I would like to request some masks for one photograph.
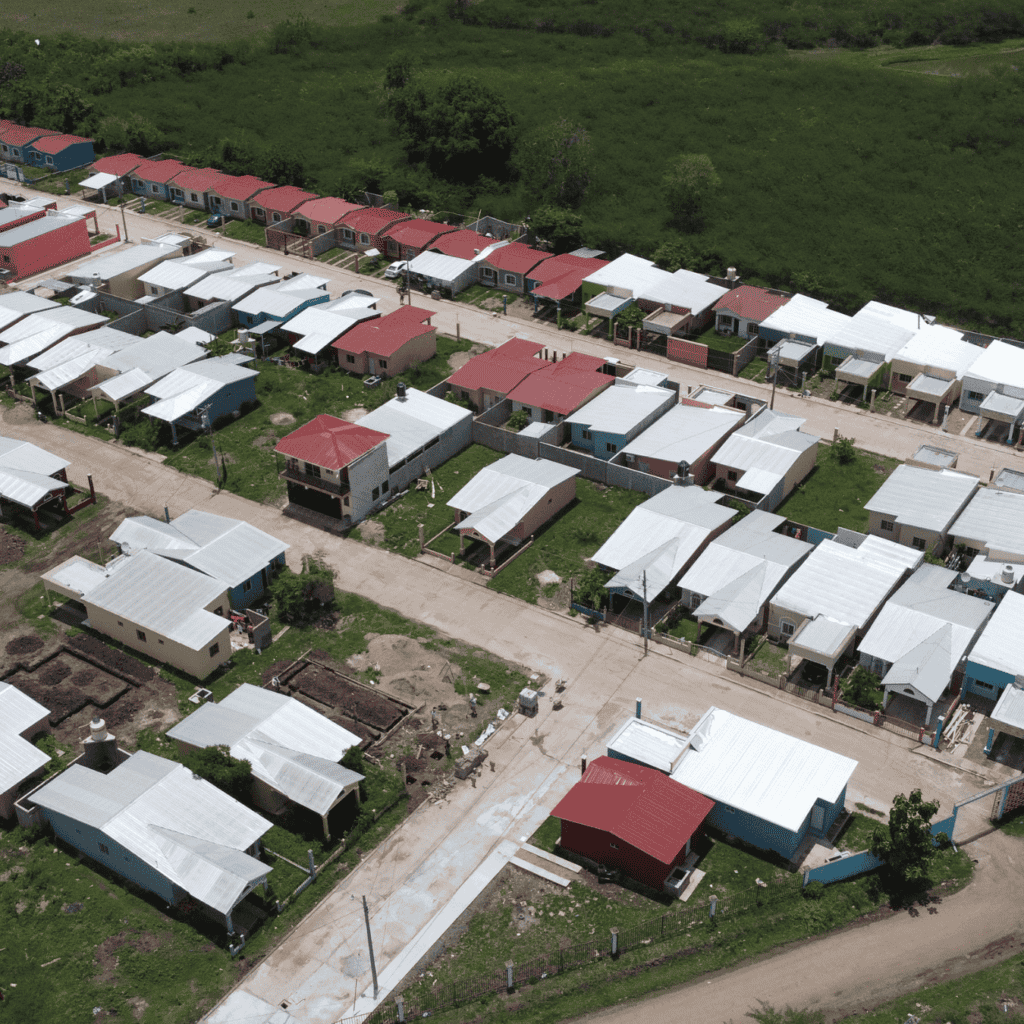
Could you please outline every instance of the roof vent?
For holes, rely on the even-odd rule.
[[[1006,584],[1012,585],[1014,582],[1014,567],[1010,564],[1004,564],[1001,575],[1001,581]]]
[[[396,389],[396,395],[399,400],[406,400],[407,394],[407,388],[405,382],[398,382]]]

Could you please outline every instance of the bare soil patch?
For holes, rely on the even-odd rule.
[[[379,673],[379,685],[382,691],[390,692],[411,703],[427,705],[428,709],[439,704],[446,704],[451,707],[463,702],[468,710],[467,700],[456,694],[452,680],[461,676],[461,669],[448,663],[440,651],[427,650],[417,640],[401,635],[368,635],[367,651],[349,658],[347,665],[358,672],[369,670]]]
[[[285,412],[279,412],[271,415],[270,418],[270,422],[275,425],[289,425],[295,423],[295,418],[292,414]]]
[[[357,406],[346,410],[341,413],[341,419],[351,422],[355,422],[368,413],[366,408]]]
[[[341,711],[372,729],[385,732],[397,723],[405,713],[405,709],[382,694],[378,694],[349,680],[340,673],[328,667],[313,663],[307,663],[288,679],[287,686],[304,694],[330,707]]]
[[[127,682],[101,670],[65,651],[54,656],[31,672],[22,669],[8,677],[9,681],[48,709],[51,724],[57,726],[72,715],[89,706],[96,709],[106,708],[130,688]]]
[[[454,371],[459,369],[467,363],[473,357],[487,350],[488,347],[475,342],[469,351],[463,352],[461,351],[453,353],[449,356],[449,366]]]
[[[385,538],[386,533],[383,524],[375,520],[365,520],[357,526],[362,540],[366,543],[377,545],[382,544]]]
[[[44,641],[37,636],[31,635],[24,635],[15,638],[6,644],[5,651],[8,655],[23,655],[32,653],[41,649],[44,645]]]
[[[122,675],[126,676],[136,683],[143,683],[153,678],[155,674],[151,667],[132,657],[107,645],[97,638],[87,634],[80,634],[68,641],[67,646],[74,651],[82,653],[86,658],[96,661]]]
[[[96,982],[109,984],[115,980],[115,974],[118,964],[117,951],[127,945],[141,953],[157,952],[170,938],[170,933],[155,934],[133,930],[124,930],[119,933],[104,940],[96,948],[94,958],[100,969],[100,973],[95,978]]]
[[[25,543],[23,539],[0,528],[0,566],[19,562],[24,554]]]

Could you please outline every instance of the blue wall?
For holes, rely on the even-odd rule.
[[[718,801],[705,820],[706,824],[763,850],[773,851],[788,859],[792,857],[802,838],[802,834],[786,830],[755,816],[731,807]]]
[[[241,610],[249,607],[258,602],[265,591],[263,581],[262,570],[248,580],[229,590],[229,602],[232,609]],[[285,556],[283,553],[266,566],[268,582],[273,578],[272,567],[276,565],[283,567],[285,563]],[[250,585],[250,589],[246,591],[245,586],[247,581]]]
[[[324,290],[322,297],[318,296],[296,306],[284,317],[278,317],[262,312],[255,314],[250,314],[242,312],[236,314],[241,327],[254,327],[268,320],[272,320],[282,323],[286,322],[304,309],[310,306],[330,301],[330,294]]]
[[[87,140],[82,142],[69,145],[62,151],[52,155],[52,163],[47,163],[47,156],[51,155],[42,153],[34,149],[34,144],[25,147],[25,162],[48,169],[59,170],[66,170],[83,166],[95,160],[93,143]]]
[[[1014,675],[977,664],[968,659],[965,670],[965,676],[961,694],[972,693],[990,699],[996,699],[1006,686],[1014,682]],[[977,682],[990,684],[988,686],[977,686]]]
[[[621,435],[592,430],[590,425],[571,423],[571,441],[574,446],[589,453],[602,460],[609,460],[628,443],[628,439],[625,435]],[[582,437],[584,429],[591,430],[591,439],[587,440]],[[615,444],[615,451],[607,451],[607,443]]]
[[[129,181],[131,185],[132,191],[139,195],[152,199],[165,201],[169,201],[169,186],[165,183],[157,183],[144,181],[140,181],[139,186],[136,187],[133,179],[129,176]],[[156,184],[158,191],[153,193],[151,186]]]

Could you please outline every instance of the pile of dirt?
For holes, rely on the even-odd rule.
[[[154,675],[154,670],[140,661],[107,645],[95,637],[82,633],[68,641],[67,646],[74,651],[78,651],[116,673],[128,678],[136,685],[152,679]]]
[[[0,528],[0,565],[12,564],[20,561],[23,555],[26,541]]]
[[[91,703],[87,694],[69,682],[54,687],[41,685],[36,674],[17,673],[8,680],[33,699],[49,710],[49,720],[52,726],[58,725],[70,716],[82,710]]]
[[[456,694],[452,680],[461,676],[460,666],[449,664],[440,651],[428,651],[417,640],[401,635],[386,634],[368,637],[367,652],[349,657],[347,665],[358,671],[373,669],[380,673],[379,684],[382,690],[393,693],[412,704],[432,707],[442,704],[454,705],[465,700]]]
[[[40,637],[29,635],[24,635],[15,638],[7,643],[5,650],[8,655],[22,655],[32,653],[40,649],[44,646],[44,642]]]

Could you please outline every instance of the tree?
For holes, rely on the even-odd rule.
[[[652,259],[659,268],[672,272],[681,268],[688,269],[692,267],[696,260],[696,252],[692,246],[684,242],[664,242],[654,253]]]
[[[287,622],[296,622],[304,619],[314,612],[318,614],[328,605],[332,606],[335,598],[334,587],[335,572],[325,561],[321,554],[303,556],[302,570],[297,574],[285,568],[270,585],[270,592],[280,619]]]
[[[889,816],[888,828],[877,827],[873,835],[870,848],[871,853],[883,860],[887,868],[903,887],[916,887],[926,882],[930,863],[936,852],[936,846],[930,828],[931,821],[939,809],[939,801],[924,802],[921,789],[916,789],[908,796],[901,794],[895,797]]]
[[[94,110],[93,105],[77,87],[62,85],[55,89],[47,91],[43,98],[41,119],[46,121],[47,125],[58,131],[65,133],[72,133],[79,128],[88,129]]]
[[[831,457],[835,459],[842,465],[847,465],[853,462],[856,458],[856,450],[854,444],[854,439],[843,437],[839,437],[833,444],[830,453]]]
[[[536,241],[543,240],[549,242],[554,252],[566,252],[580,247],[582,243],[583,217],[579,214],[556,206],[545,206],[533,213],[530,220],[530,227]]]
[[[592,179],[592,151],[589,133],[580,124],[562,118],[531,134],[520,146],[517,161],[525,192],[532,204],[542,201],[573,209],[581,204]]]
[[[438,87],[429,92],[422,86],[410,85],[395,91],[389,101],[389,111],[397,122],[401,139],[411,160],[424,160],[433,171],[443,177],[466,181],[476,180],[483,173],[494,174],[495,170],[506,168],[516,135],[516,120],[510,108],[498,94],[473,76],[457,74],[450,76]]]
[[[698,230],[702,225],[709,202],[722,185],[709,157],[705,154],[684,154],[672,162],[663,179],[663,193],[665,201],[675,221],[686,230]]]
[[[596,567],[591,567],[583,572],[577,579],[574,589],[574,601],[588,608],[599,610],[607,602],[608,592],[605,585],[609,576]]]
[[[519,409],[512,413],[507,422],[508,429],[516,432],[520,431],[526,427],[530,421],[530,414],[523,409]]]
[[[227,745],[217,745],[191,752],[183,760],[184,766],[200,777],[208,781],[236,799],[245,800],[249,794],[251,775],[251,764],[248,760],[233,758]]]
[[[852,703],[861,707],[872,710],[880,710],[883,705],[884,694],[880,684],[879,676],[858,665],[851,674],[850,678],[841,685],[843,696]]]

